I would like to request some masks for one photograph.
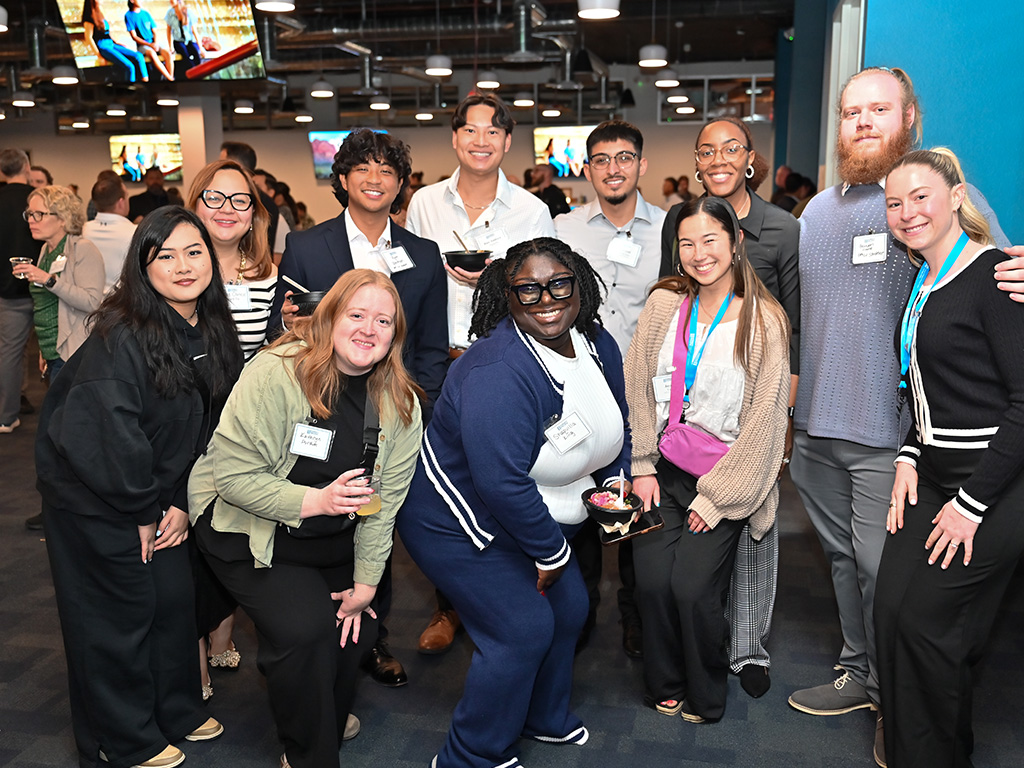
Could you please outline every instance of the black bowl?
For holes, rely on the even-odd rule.
[[[293,294],[290,298],[293,304],[298,307],[298,316],[311,316],[319,302],[327,295],[328,291],[314,291],[310,292]]]
[[[486,259],[491,257],[493,251],[487,250],[473,250],[469,251],[452,251],[444,252],[445,258],[449,266],[461,268],[469,272],[476,272],[482,270],[486,265]]]
[[[643,503],[639,496],[633,493],[627,494],[625,498],[631,508],[623,510],[605,508],[593,503],[590,498],[593,494],[605,491],[612,491],[608,488],[596,487],[584,492],[581,497],[589,515],[599,523],[610,526],[620,523],[627,523],[637,511],[643,509]]]

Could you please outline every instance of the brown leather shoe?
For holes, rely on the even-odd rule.
[[[445,653],[454,642],[455,634],[462,625],[455,609],[435,611],[430,622],[419,638],[418,651],[423,654],[433,655]]]

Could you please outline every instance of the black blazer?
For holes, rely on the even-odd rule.
[[[423,409],[426,415],[440,392],[448,365],[447,282],[437,243],[415,235],[392,222],[391,231],[394,246],[403,246],[416,266],[391,275],[402,302],[407,321],[408,331],[403,357],[406,366],[429,398],[429,405]],[[312,291],[329,290],[343,273],[354,268],[343,214],[304,231],[293,231],[287,235],[285,249],[279,268],[279,275],[269,323],[272,335],[282,329],[281,310],[286,290],[297,291],[282,278],[287,276]]]

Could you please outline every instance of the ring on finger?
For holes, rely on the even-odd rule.
[[[958,548],[959,544],[956,542],[950,542],[948,546],[949,548],[950,549],[955,550]]]

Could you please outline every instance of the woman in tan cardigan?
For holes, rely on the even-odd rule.
[[[657,506],[665,521],[664,528],[634,540],[638,600],[644,628],[644,672],[648,703],[662,713],[696,723],[718,720],[724,712],[728,666],[724,605],[739,535],[748,520],[755,540],[764,536],[774,525],[787,422],[789,385],[788,322],[782,308],[759,280],[743,253],[741,228],[728,201],[707,196],[686,203],[677,217],[680,274],[657,282],[642,313],[626,359],[626,385],[632,428],[634,489],[648,507]],[[724,454],[700,465],[688,449],[663,455],[659,446],[665,425],[681,421]]]

